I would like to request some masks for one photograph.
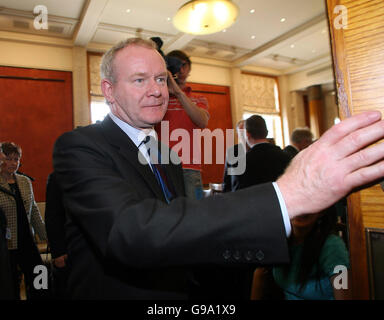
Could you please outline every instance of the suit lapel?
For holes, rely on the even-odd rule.
[[[101,124],[103,131],[104,135],[110,144],[116,147],[119,151],[123,158],[127,160],[136,170],[142,177],[146,182],[149,188],[155,193],[156,197],[165,201],[164,195],[162,190],[155,177],[149,165],[144,165],[139,162],[138,157],[139,150],[129,137],[117,126],[108,115]]]

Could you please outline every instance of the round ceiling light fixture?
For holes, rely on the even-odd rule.
[[[238,15],[239,10],[236,4],[229,0],[192,0],[180,7],[173,19],[174,26],[179,30],[185,33],[199,35],[212,34],[226,29],[234,23]]]

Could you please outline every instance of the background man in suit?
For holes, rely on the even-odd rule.
[[[285,152],[292,158],[298,153],[302,150],[308,147],[313,141],[313,133],[309,130],[310,129],[306,127],[304,128],[298,128],[294,129],[292,133],[290,139],[291,141],[291,145],[286,146],[283,150]]]
[[[341,123],[300,156],[275,184],[269,183],[198,201],[185,198],[181,165],[165,161],[176,158],[164,155],[165,148],[161,148],[163,169],[174,190],[173,200],[168,203],[152,165],[139,163],[138,154],[147,155],[145,134],[153,134],[153,126],[164,117],[168,102],[167,73],[166,66],[154,43],[138,39],[129,39],[118,44],[106,53],[102,62],[102,91],[110,106],[111,112],[103,122],[66,133],[57,140],[54,149],[54,168],[62,191],[68,220],[66,226],[68,261],[70,265],[69,288],[73,298],[114,299],[166,299],[187,298],[188,271],[192,266],[214,265],[236,266],[253,263],[270,264],[288,262],[287,237],[290,233],[290,219],[302,214],[315,213],[329,206],[354,188],[384,176],[383,158],[384,144],[376,145],[363,151],[361,156],[355,154],[358,150],[384,137],[384,123],[379,112],[360,114]],[[353,139],[356,143],[345,143]]]
[[[235,177],[238,181],[236,189],[242,189],[254,185],[263,183],[276,181],[279,176],[284,172],[290,161],[290,157],[280,149],[281,148],[271,143],[267,140],[268,131],[264,118],[258,115],[254,115],[245,120],[246,138],[247,144],[250,148],[246,155],[246,169],[243,174]]]
[[[236,175],[229,174],[228,169],[239,166],[238,162],[232,163],[230,157],[234,157],[236,160],[240,157],[244,156],[249,149],[249,147],[246,142],[245,131],[244,125],[246,120],[241,120],[237,123],[236,128],[238,139],[238,144],[234,145],[227,150],[223,181],[224,185],[223,190],[225,192],[235,191],[237,189],[238,179],[236,179]]]
[[[67,297],[66,292],[66,287],[68,271],[68,268],[66,264],[67,256],[67,250],[65,240],[65,209],[63,204],[62,193],[57,182],[57,179],[54,172],[48,176],[46,190],[45,222],[48,241],[52,257],[52,292],[55,299],[64,299]]]

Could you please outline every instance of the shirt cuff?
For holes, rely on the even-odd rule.
[[[284,199],[278,186],[276,182],[273,182],[273,185],[275,189],[279,202],[282,213],[282,215],[286,232],[287,239],[291,234],[291,225],[287,209],[285,203]]]

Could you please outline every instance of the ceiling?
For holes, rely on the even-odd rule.
[[[264,68],[276,74],[288,74],[319,65],[330,64],[331,60],[328,27],[326,17],[324,0],[233,0],[239,7],[240,12],[237,21],[225,31],[210,35],[195,36],[179,32],[172,24],[172,19],[178,8],[188,0],[19,0],[0,0],[0,39],[9,38],[15,39],[21,34],[50,39],[57,42],[60,38],[60,45],[74,45],[87,47],[91,51],[103,51],[118,41],[129,37],[140,36],[144,38],[158,36],[165,42],[162,49],[166,53],[174,49],[184,50],[192,57],[208,58],[227,63],[233,66],[250,66]],[[44,5],[48,11],[48,29],[34,29],[34,20],[38,13],[34,15],[33,10],[38,5]]]

